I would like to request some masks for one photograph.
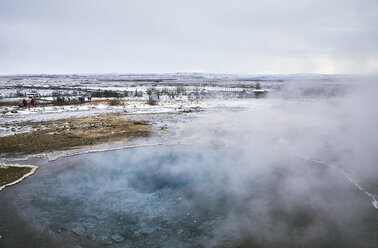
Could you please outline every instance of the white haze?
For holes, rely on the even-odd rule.
[[[188,200],[185,206],[189,209],[205,208],[212,213],[225,208],[225,218],[218,221],[212,236],[203,237],[202,241],[207,247],[218,246],[226,242],[251,239],[266,247],[274,247],[278,244],[290,246],[291,242],[304,245],[315,244],[334,231],[341,233],[343,247],[361,247],[368,244],[376,232],[361,222],[367,212],[376,211],[371,203],[373,199],[358,189],[357,185],[377,193],[378,169],[378,139],[376,130],[378,126],[378,98],[378,87],[376,79],[372,79],[367,82],[353,82],[348,88],[346,95],[324,101],[261,100],[251,104],[250,109],[236,112],[224,111],[212,114],[207,113],[191,133],[195,138],[190,143],[198,148],[182,148],[189,152],[198,153],[199,148],[202,152],[197,159],[190,157],[179,157],[175,164],[162,162],[155,172],[177,177],[186,176],[197,186],[191,186],[202,201],[198,202]],[[313,218],[311,223],[299,233],[291,233],[290,219],[301,211],[308,211]],[[318,163],[307,163],[306,159],[318,160],[332,167],[324,166]],[[285,221],[277,221],[276,211],[289,219]],[[136,160],[144,153],[136,152]],[[362,236],[367,239],[359,240]]]
[[[218,226],[215,232],[215,238],[205,241],[216,246],[227,240],[254,238],[266,245],[274,247],[278,244],[287,244],[290,234],[290,224],[277,221],[272,215],[272,209],[281,209],[293,215],[301,208],[312,209],[311,215],[318,217],[306,230],[294,237],[298,243],[307,245],[327,235],[327,220],[336,225],[335,229],[350,236],[344,240],[348,245],[361,247],[369,243],[369,239],[360,242],[352,238],[360,232],[366,232],[359,218],[368,210],[356,204],[356,199],[351,199],[349,193],[340,193],[332,199],[323,196],[325,191],[340,187],[347,191],[358,190],[358,185],[369,192],[360,192],[362,200],[365,193],[365,201],[375,201],[367,195],[374,192],[376,201],[378,197],[378,138],[377,134],[378,120],[378,83],[376,78],[359,82],[350,82],[346,95],[324,101],[290,101],[282,99],[278,101],[262,100],[251,105],[249,110],[231,113],[227,111],[208,116],[196,130],[196,143],[226,150],[220,157],[223,162],[215,165],[210,152],[208,162],[201,161],[195,165],[188,163],[186,171],[207,171],[209,166],[217,167],[221,166],[227,177],[209,180],[208,187],[198,189],[199,193],[204,191],[209,195],[225,192],[233,200],[225,222]],[[251,191],[256,191],[254,182],[265,182],[277,179],[278,191],[273,191],[276,196],[255,196],[250,198]],[[307,167],[305,159],[317,160],[330,166],[325,173],[317,173]],[[278,175],[283,168],[285,176],[281,182]],[[342,184],[342,180],[349,181],[349,189]],[[322,168],[321,164],[315,162],[311,166]],[[264,187],[261,192],[269,193]],[[377,234],[377,229],[371,231]]]

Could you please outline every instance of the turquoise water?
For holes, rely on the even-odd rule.
[[[279,244],[283,247],[303,246],[308,247],[324,246],[331,247],[367,247],[377,244],[378,218],[368,198],[341,176],[325,167],[318,167],[284,156],[279,160],[269,160],[263,155],[248,156],[246,160],[243,151],[228,149],[205,149],[201,147],[180,146],[176,147],[157,146],[114,151],[64,158],[40,168],[39,173],[13,189],[12,206],[20,210],[18,214],[39,233],[45,235],[54,245],[68,247],[78,245],[84,247],[196,247],[275,247]],[[36,240],[30,247],[39,247]]]

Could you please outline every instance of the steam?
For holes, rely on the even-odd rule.
[[[378,88],[375,80],[349,85],[348,94],[341,97],[316,102],[278,100],[261,104],[257,103],[248,110],[235,113],[224,112],[221,120],[218,113],[205,119],[208,124],[200,123],[201,128],[196,140],[205,144],[222,144],[227,151],[222,154],[225,164],[222,168],[226,171],[226,179],[219,185],[201,190],[217,193],[221,191],[233,200],[226,218],[215,230],[215,238],[210,241],[216,246],[227,240],[247,240],[252,237],[255,241],[274,246],[278,243],[290,243],[289,239],[296,239],[298,243],[319,242],[320,237],[327,239],[325,230],[331,231],[329,221],[338,226],[340,232],[358,236],[360,229],[348,230],[347,225],[362,225],[359,218],[368,210],[361,207],[356,199],[350,199],[349,191],[360,190],[371,198],[363,201],[372,200],[375,208],[378,194],[378,143],[376,131],[378,124],[378,111],[373,107],[378,105]],[[289,220],[303,210],[304,224],[301,232],[294,234]],[[342,193],[334,197],[335,203],[325,196],[325,191],[337,187]],[[259,193],[255,192],[259,185],[272,186],[270,190],[262,188]],[[260,195],[251,197],[251,191]],[[350,185],[344,183],[349,179]],[[349,209],[344,209],[347,204]],[[340,214],[335,213],[339,209]],[[350,239],[352,243],[357,241]]]
[[[377,183],[378,179],[378,139],[376,129],[378,125],[377,104],[378,87],[375,80],[350,85],[345,95],[320,101],[291,101],[280,99],[261,99],[250,101],[245,109],[237,111],[226,109],[212,113],[204,113],[182,134],[181,141],[189,145],[174,147],[146,147],[86,155],[64,161],[70,166],[60,169],[57,165],[55,177],[35,184],[56,185],[53,189],[42,186],[38,188],[41,203],[36,207],[45,210],[33,214],[48,224],[51,218],[64,227],[83,237],[90,237],[97,242],[107,242],[114,237],[121,237],[132,245],[141,242],[154,243],[161,247],[202,245],[206,247],[228,247],[238,245],[246,247],[260,247],[327,246],[360,247],[376,244],[378,212],[371,203],[378,191]],[[63,203],[72,203],[72,217],[69,221],[63,217],[66,210]],[[28,195],[20,205],[28,209]],[[45,224],[44,228],[50,230],[49,225]]]

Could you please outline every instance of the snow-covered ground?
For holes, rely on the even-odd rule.
[[[172,92],[176,91],[178,87],[189,95],[191,92],[206,91],[238,92],[249,89],[259,83],[265,88],[273,90],[279,90],[287,86],[293,86],[296,88],[310,89],[314,86],[324,88],[331,92],[335,87],[341,83],[346,83],[352,80],[350,76],[324,75],[229,75],[189,73],[176,73],[174,74],[141,74],[137,75],[133,74],[81,75],[30,75],[0,76],[0,101],[7,101],[13,98],[19,97],[23,97],[28,93],[38,93],[40,96],[45,97],[61,94],[73,96],[89,95],[96,91],[101,90],[113,91],[123,94],[127,91],[131,93],[136,91],[145,93],[150,88]],[[291,91],[293,87],[289,87]]]
[[[28,121],[40,121],[67,118],[76,118],[109,113],[140,114],[178,113],[221,108],[234,108],[243,107],[259,100],[254,90],[257,84],[269,92],[268,98],[273,99],[299,100],[303,101],[314,100],[323,100],[343,92],[350,77],[343,76],[321,75],[245,75],[186,73],[174,73],[170,74],[112,74],[80,75],[24,75],[0,76],[0,137],[16,133],[29,131],[29,128],[18,128],[16,123]],[[38,103],[47,103],[55,100],[59,97],[76,101],[80,97],[92,97],[93,102],[82,104],[75,104],[62,106],[43,104],[25,108],[17,108],[14,104],[25,99],[29,102],[27,94],[36,93]],[[116,98],[125,104],[112,106],[107,102],[95,101]],[[154,106],[147,104],[152,91],[154,97],[159,99],[158,104]]]
[[[46,121],[69,118],[78,118],[104,114],[119,113],[127,115],[154,114],[176,114],[203,111],[214,109],[223,109],[244,108],[253,104],[257,104],[262,101],[265,103],[275,101],[266,99],[205,99],[201,100],[174,99],[170,100],[160,100],[157,105],[149,105],[146,101],[138,100],[129,100],[120,105],[112,106],[107,102],[101,103],[90,103],[58,106],[46,105],[38,105],[31,107],[22,108],[16,107],[1,107],[0,110],[2,112],[0,120],[0,136],[6,136],[22,132],[27,132],[32,129],[28,126],[22,125],[22,128],[19,124],[23,122],[35,122]]]

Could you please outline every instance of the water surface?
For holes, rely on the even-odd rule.
[[[40,167],[39,173],[22,183],[0,193],[1,210],[0,215],[0,247],[20,246],[33,247],[196,247],[296,247],[378,247],[378,212],[371,206],[370,199],[335,170],[325,167],[321,167],[283,155],[281,160],[271,160],[257,153],[255,160],[244,160],[242,154],[237,158],[237,150],[220,148],[209,150],[202,147],[180,146],[175,147],[157,146],[105,152],[64,158]]]

